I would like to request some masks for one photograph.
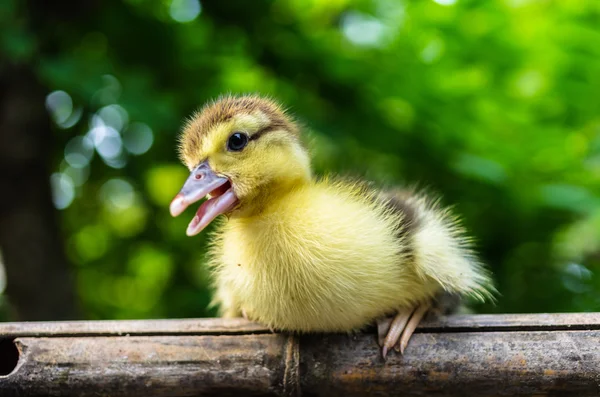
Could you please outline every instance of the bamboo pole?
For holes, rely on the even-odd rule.
[[[453,316],[423,323],[417,330],[403,356],[393,351],[385,362],[381,358],[373,331],[349,335],[292,335],[272,333],[265,327],[239,319],[61,322],[33,323],[0,323],[0,374],[0,396],[145,396],[253,395],[290,396],[361,396],[370,393],[382,396],[402,395],[477,396],[568,394],[583,396],[600,394],[600,314],[579,314],[497,315]]]

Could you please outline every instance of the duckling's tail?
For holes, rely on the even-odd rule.
[[[387,200],[388,204],[403,213],[403,226],[400,231],[412,252],[412,261],[417,275],[426,280],[431,280],[439,284],[444,291],[451,295],[472,297],[482,301],[493,300],[496,293],[489,272],[476,256],[472,248],[472,240],[466,234],[457,217],[447,208],[441,207],[438,200],[433,200],[424,194],[409,190],[395,190],[382,193],[382,197]]]

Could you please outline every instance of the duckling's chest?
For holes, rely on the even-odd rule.
[[[399,261],[401,248],[394,234],[391,220],[383,218],[368,208],[342,202],[330,206],[292,207],[285,213],[276,213],[249,221],[230,221],[223,234],[221,281],[231,289],[240,305],[252,318],[279,328],[301,330],[341,330],[359,326],[389,301],[390,306],[394,306],[395,292],[402,284],[403,273]]]

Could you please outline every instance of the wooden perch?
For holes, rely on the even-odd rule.
[[[239,319],[225,319],[19,323],[0,323],[0,396],[145,396],[253,395],[290,396],[360,396],[372,393],[380,396],[397,395],[479,396],[569,394],[581,396],[600,394],[600,314],[581,314],[491,315],[455,316],[424,323],[418,328],[403,357],[394,351],[383,362],[373,331],[351,335],[306,335],[300,336],[272,333],[262,326]]]

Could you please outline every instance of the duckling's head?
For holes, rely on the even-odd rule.
[[[220,214],[235,216],[251,216],[260,213],[269,201],[297,186],[310,180],[311,174],[309,156],[301,142],[298,127],[279,105],[271,100],[255,96],[226,96],[206,105],[186,123],[180,138],[180,158],[191,172],[182,189],[170,205],[171,214],[176,217],[191,204],[208,195],[209,199],[202,204],[186,230],[190,237],[198,233]]]

